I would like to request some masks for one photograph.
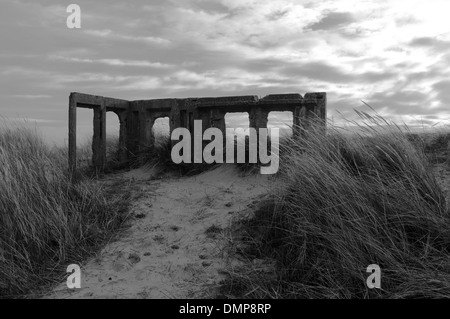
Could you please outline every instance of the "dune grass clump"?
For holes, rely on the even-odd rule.
[[[38,133],[28,128],[18,126],[12,127],[3,122],[0,131],[0,297],[18,297],[37,290],[41,287],[59,281],[56,277],[64,275],[66,267],[72,263],[79,263],[96,249],[120,227],[124,221],[127,203],[126,189],[121,195],[95,181],[86,177],[73,182],[67,172],[66,159],[62,151],[50,150],[40,137]]]
[[[276,189],[262,202],[252,218],[244,222],[244,227],[239,233],[240,254],[247,260],[260,259],[274,261],[275,265],[273,271],[248,265],[243,269],[231,269],[231,277],[224,286],[225,295],[256,298],[450,298],[450,217],[444,196],[434,177],[431,166],[425,154],[410,142],[404,130],[378,116],[373,117],[360,113],[366,124],[360,124],[356,134],[347,134],[334,127],[329,127],[326,135],[315,124],[300,138],[292,139],[287,143],[283,143],[280,161],[280,188]],[[369,274],[366,270],[372,263],[381,267],[381,289],[369,289],[365,283]]]
[[[209,164],[204,162],[200,163],[186,163],[182,162],[178,164],[174,163],[171,155],[173,142],[169,136],[162,135],[155,139],[154,144],[143,151],[132,159],[132,167],[138,167],[144,165],[153,166],[157,166],[162,169],[162,172],[175,172],[181,176],[193,176],[212,169],[217,166],[215,163]]]

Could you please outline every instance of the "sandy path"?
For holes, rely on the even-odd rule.
[[[133,213],[135,217],[130,228],[121,239],[106,246],[97,257],[82,265],[82,289],[68,290],[63,282],[49,297],[54,298],[196,298],[213,297],[218,283],[224,278],[221,272],[225,266],[221,248],[223,240],[220,235],[220,229],[228,226],[234,212],[245,209],[252,200],[267,191],[267,176],[257,175],[242,177],[234,166],[224,165],[214,170],[193,177],[171,178],[160,180],[149,180],[152,173],[141,170],[119,175],[113,178],[129,179],[134,177],[134,181],[144,190],[144,195],[133,204]]]

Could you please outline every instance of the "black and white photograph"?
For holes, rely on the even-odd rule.
[[[284,309],[276,301],[289,299],[289,307],[313,299],[449,299],[450,291],[450,0],[136,0],[122,1],[0,0],[0,299],[155,299],[173,302],[164,305],[167,315],[210,317],[248,315],[271,319]]]

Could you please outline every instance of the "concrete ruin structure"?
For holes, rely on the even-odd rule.
[[[93,122],[94,130],[92,144],[92,164],[98,170],[103,170],[106,162],[106,112],[114,112],[118,116],[120,124],[119,137],[119,157],[121,162],[126,162],[154,145],[153,123],[160,117],[169,117],[170,134],[175,128],[184,127],[193,133],[194,120],[202,120],[203,131],[211,127],[219,128],[224,134],[226,129],[225,114],[233,112],[247,112],[249,116],[249,126],[255,128],[267,128],[268,114],[272,111],[291,111],[293,115],[293,125],[294,135],[299,134],[302,128],[307,128],[309,121],[313,118],[317,119],[326,125],[326,92],[306,93],[303,98],[300,94],[271,94],[259,99],[256,95],[196,98],[176,98],[141,100],[131,101],[73,92],[69,99],[69,167],[74,172],[76,168],[76,146],[77,108],[88,108],[93,109]]]

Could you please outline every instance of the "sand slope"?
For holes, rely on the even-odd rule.
[[[132,213],[134,217],[130,229],[118,241],[108,244],[97,257],[82,265],[82,289],[69,290],[64,281],[47,297],[52,298],[197,298],[214,297],[217,285],[223,278],[224,261],[222,254],[223,239],[220,235],[220,229],[228,226],[234,212],[244,210],[253,199],[267,191],[269,177],[261,175],[242,176],[233,165],[224,165],[214,170],[193,177],[173,178],[152,180],[152,171],[138,170],[114,176],[109,178],[129,180],[131,178],[145,193],[133,204]]]

